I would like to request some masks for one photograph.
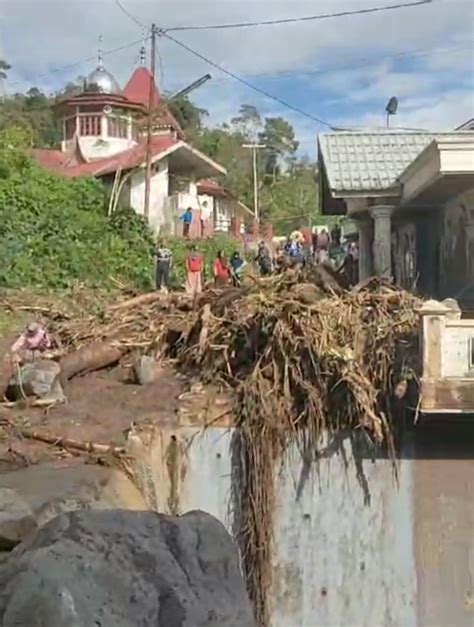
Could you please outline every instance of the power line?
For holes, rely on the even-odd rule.
[[[120,0],[114,0],[116,4],[123,13],[139,27],[142,28],[147,28],[145,24],[142,22],[126,9],[126,7],[122,4]]]
[[[251,89],[289,109],[313,121],[326,126],[331,127],[332,125],[328,122],[322,119],[312,115],[305,111],[256,86],[234,73],[194,50],[182,42],[176,39],[167,33],[161,32],[160,34],[203,61]]]
[[[25,81],[32,83],[37,80],[51,75],[57,73],[62,72],[95,60],[98,58],[94,55],[79,61],[78,61],[50,70],[47,72],[37,75],[31,80]],[[142,42],[142,39],[140,39],[125,45],[109,50],[102,52],[103,56],[107,56],[130,48],[136,46]],[[17,80],[12,82],[8,81],[9,86],[26,82],[22,80]]]
[[[176,26],[164,29],[164,33],[182,31],[217,30],[276,25],[305,22],[359,15],[402,9],[431,4],[437,0],[417,0],[407,3],[399,3],[391,5],[380,6],[356,10],[307,16],[250,22],[246,22],[223,24]],[[119,0],[115,1],[119,4]]]
[[[441,52],[448,54],[472,49],[472,45],[470,42],[468,46],[459,46],[445,47],[441,46],[425,49],[417,49],[410,51],[401,52],[396,54],[382,56],[361,58],[353,63],[347,64],[307,69],[284,70],[271,72],[262,72],[253,74],[253,78],[268,78],[276,80],[280,80],[286,77],[293,78],[304,77],[326,73],[331,73],[368,67],[384,61],[395,61],[399,59],[409,59],[429,55],[434,52]],[[227,81],[226,77],[219,79],[214,79],[213,84]]]

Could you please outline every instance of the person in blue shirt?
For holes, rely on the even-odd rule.
[[[185,238],[189,238],[189,234],[190,228],[192,222],[193,216],[192,208],[188,207],[184,213],[180,216],[180,220],[184,221],[183,222],[183,235]]]

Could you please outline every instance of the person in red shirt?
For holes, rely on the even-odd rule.
[[[229,266],[226,259],[223,251],[219,251],[213,265],[213,271],[215,282],[216,287],[222,287],[228,284],[230,280],[231,275]]]

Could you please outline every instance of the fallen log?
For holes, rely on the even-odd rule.
[[[107,343],[93,343],[95,344],[86,345],[62,358],[59,363],[61,368],[61,378],[63,382],[68,380],[77,375],[102,369],[117,363],[127,351],[127,348],[119,346],[113,346]]]
[[[1,419],[0,423],[3,422],[16,431],[22,438],[38,441],[60,447],[65,449],[69,448],[91,453],[106,454],[110,453],[118,455],[125,453],[125,447],[120,447],[109,444],[105,444],[92,442],[87,442],[50,434],[40,432],[30,429],[16,427],[12,420]]]

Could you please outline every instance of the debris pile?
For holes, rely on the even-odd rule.
[[[307,271],[294,270],[275,277],[252,280],[250,284],[222,291],[206,291],[194,300],[182,294],[147,294],[111,305],[96,315],[70,319],[57,317],[50,323],[65,349],[86,351],[95,345],[109,348],[111,357],[116,360],[131,352],[173,359],[178,369],[205,382],[218,383],[232,391],[237,432],[234,469],[240,486],[235,505],[239,518],[239,538],[247,584],[260,624],[267,625],[269,618],[266,590],[270,584],[275,463],[284,453],[290,443],[296,443],[301,452],[303,464],[309,465],[340,450],[346,438],[355,447],[354,440],[362,441],[374,451],[382,449],[395,461],[393,401],[401,382],[416,376],[418,355],[419,299],[383,280],[373,279],[349,291],[340,286],[337,275],[322,265]]]
[[[387,418],[380,404],[381,396],[391,392],[402,374],[415,369],[419,299],[385,281],[375,279],[351,291],[342,289],[334,275],[322,266],[307,273],[292,272],[266,279],[259,279],[244,287],[202,293],[194,303],[182,294],[148,294],[113,304],[98,315],[69,319],[56,317],[51,325],[64,347],[70,350],[104,344],[115,348],[111,355],[114,359],[130,351],[176,358],[179,368],[206,381],[220,382],[236,391],[238,400],[237,420],[241,423],[255,423],[278,429],[299,425],[309,429],[317,438],[323,432],[334,435],[344,429],[364,429],[375,443],[381,444],[388,436]]]

